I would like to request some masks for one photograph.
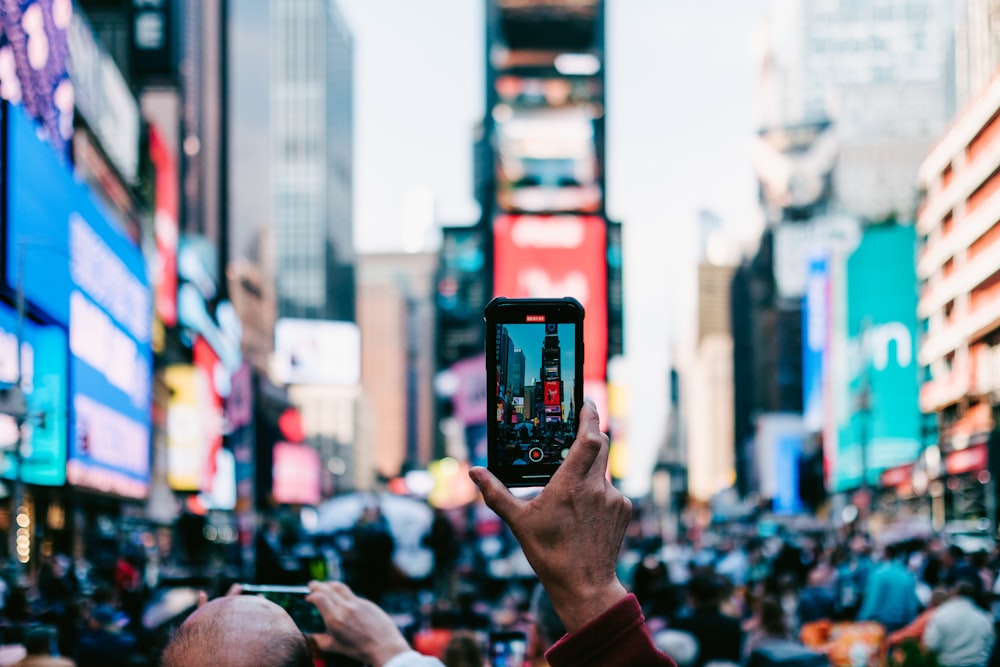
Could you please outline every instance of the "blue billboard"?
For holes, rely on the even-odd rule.
[[[21,289],[28,302],[69,331],[70,367],[67,481],[72,484],[125,497],[144,497],[149,484],[152,375],[152,305],[144,257],[85,184],[79,182],[37,134],[34,124],[19,107],[8,106],[8,211],[5,232],[4,278],[13,289]]]
[[[24,321],[19,335],[16,314],[9,306],[0,303],[0,384],[15,385],[19,380],[26,399],[28,416],[20,433],[14,418],[0,414],[0,443],[11,455],[3,458],[0,467],[3,478],[12,479],[18,477],[21,481],[36,485],[61,486],[66,482],[67,388],[67,340],[65,332],[57,326],[43,326]],[[19,474],[13,448],[20,445],[22,458]],[[20,346],[22,367],[19,372],[17,355]]]
[[[915,265],[916,236],[913,226],[887,224],[870,227],[865,231],[860,245],[846,262],[846,332],[847,338],[846,383],[837,389],[841,392],[837,454],[831,485],[834,492],[851,490],[860,486],[863,477],[876,486],[883,470],[912,462],[919,452],[921,433],[921,413],[919,407],[919,381],[917,357],[917,281]]]
[[[824,421],[824,413],[825,357],[827,356],[829,332],[829,276],[828,261],[825,255],[811,257],[808,266],[802,314],[803,322],[803,412],[805,429],[812,434],[822,432]]]

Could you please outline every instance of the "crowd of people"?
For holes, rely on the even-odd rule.
[[[863,533],[806,535],[779,533],[767,538],[718,539],[713,546],[650,545],[632,571],[632,588],[660,645],[678,647],[670,653],[682,667],[702,667],[710,663],[749,664],[771,652],[782,652],[782,660],[805,664],[814,659],[839,667],[880,664],[935,664],[941,667],[968,667],[1000,664],[1000,651],[994,651],[1000,614],[1000,550],[965,553],[961,547],[934,536],[877,545]]]
[[[68,666],[156,664],[231,666],[518,667],[609,666],[720,667],[727,665],[751,667],[918,667],[983,667],[996,664],[995,634],[1000,614],[1000,553],[970,553],[936,538],[877,545],[862,533],[832,535],[776,534],[770,537],[717,538],[713,544],[644,542],[638,563],[629,568],[621,555],[632,512],[631,503],[607,480],[608,439],[600,432],[595,408],[588,402],[581,411],[580,431],[567,459],[545,489],[529,498],[515,496],[487,470],[475,467],[470,473],[485,502],[510,528],[538,581],[520,596],[513,587],[500,602],[485,606],[474,590],[453,590],[447,577],[433,585],[425,616],[405,622],[379,603],[379,582],[312,580],[304,599],[319,616],[319,627],[306,632],[284,607],[235,585],[224,595],[202,595],[169,631],[156,635],[143,625],[131,594],[136,574],[127,561],[116,566],[110,584],[82,595],[67,561],[53,558],[40,575],[34,601],[19,586],[6,591],[0,623],[3,644],[16,643],[26,655],[18,661],[0,656],[0,664]],[[492,636],[524,639],[493,649]]]

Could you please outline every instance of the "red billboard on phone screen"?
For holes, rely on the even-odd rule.
[[[560,389],[560,381],[546,381],[544,385],[544,404],[547,406],[558,406],[561,404]]]
[[[494,290],[496,295],[512,298],[547,298],[571,296],[579,300],[585,309],[584,332],[585,350],[584,371],[586,380],[604,380],[606,376],[607,344],[607,289],[606,228],[604,220],[597,216],[559,215],[500,215],[494,221]]]

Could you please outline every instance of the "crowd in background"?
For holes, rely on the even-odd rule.
[[[994,638],[1000,623],[1000,550],[967,552],[957,545],[934,536],[878,545],[862,533],[849,536],[780,534],[767,538],[716,539],[714,545],[646,543],[629,576],[650,625],[662,647],[683,667],[702,667],[711,663],[751,664],[828,662],[836,666],[937,664],[943,667],[967,667],[999,664]]]
[[[619,565],[620,577],[636,595],[657,644],[682,667],[705,667],[722,663],[752,667],[775,665],[853,667],[872,665],[962,667],[1000,665],[994,639],[1000,624],[1000,548],[969,552],[936,536],[878,545],[864,534],[842,535],[781,533],[768,537],[728,537],[721,531],[706,533],[705,539],[664,544],[659,538],[630,539]],[[394,618],[416,651],[439,658],[449,667],[488,666],[490,633],[511,632],[525,637],[524,664],[544,666],[544,652],[564,633],[558,617],[532,576],[491,581],[465,552],[474,550],[440,513],[430,540],[440,565],[425,581],[412,582],[391,571],[392,539],[368,514],[355,526],[352,557],[341,560],[336,573],[360,594],[381,604]],[[33,586],[23,585],[23,573],[11,564],[0,572],[0,664],[18,664],[3,654],[3,647],[20,646],[22,651],[64,656],[80,667],[151,664],[186,610],[151,621],[149,612],[156,595],[145,583],[141,554],[124,554],[99,569],[59,554],[42,561]],[[231,582],[220,580],[206,584],[209,597],[222,594]],[[317,570],[304,568],[303,582]]]

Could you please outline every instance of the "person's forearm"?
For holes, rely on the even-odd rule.
[[[552,590],[546,588],[554,608],[562,621],[567,633],[572,633],[599,617],[620,602],[628,593],[619,580],[615,580],[600,588],[589,591],[581,590]]]
[[[640,606],[634,595],[628,594],[603,613],[575,631],[567,634],[546,652],[546,659],[552,667],[677,667],[672,659],[656,649],[645,623]]]

